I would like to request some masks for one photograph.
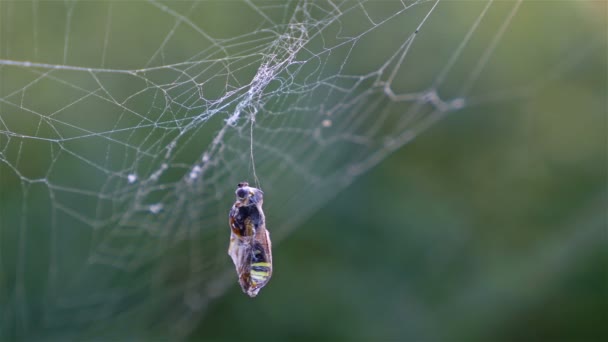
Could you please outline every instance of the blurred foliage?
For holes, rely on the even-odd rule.
[[[461,112],[449,118],[388,159],[339,196],[275,249],[276,269],[273,280],[255,302],[242,295],[236,287],[216,304],[200,327],[197,337],[214,339],[367,340],[489,340],[598,341],[606,337],[606,217],[605,160],[601,153],[601,140],[597,140],[596,151],[578,165],[549,165],[554,162],[540,144],[570,134],[571,126],[566,123],[544,140],[537,135],[521,138],[533,126],[508,124],[501,115],[511,115],[509,121],[523,118],[527,113],[506,109],[504,113],[489,116],[482,110]],[[550,118],[536,127],[556,126]]]
[[[275,249],[275,273],[272,281],[255,301],[245,297],[236,286],[214,305],[192,339],[231,340],[334,340],[519,341],[599,341],[608,339],[606,212],[608,208],[606,174],[606,44],[594,52],[592,59],[573,68],[562,78],[551,82],[537,95],[523,101],[508,101],[467,108],[448,117],[355,182]],[[544,20],[569,15],[571,2],[553,2],[549,11],[546,2],[527,2],[508,30],[516,32],[504,46],[518,46],[517,50],[496,53],[499,67],[484,75],[485,83],[500,82],[521,71],[532,72],[568,41],[572,29],[592,41],[593,33],[606,29],[605,3],[587,4],[599,8],[597,17],[589,11],[585,25],[556,27],[557,21]],[[534,45],[527,32],[547,30],[546,35],[533,35],[553,42]]]

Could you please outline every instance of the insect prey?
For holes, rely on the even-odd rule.
[[[270,237],[265,224],[265,217],[262,209],[263,199],[263,192],[259,189],[252,187],[246,182],[238,183],[236,191],[236,200],[229,213],[229,222],[231,234],[228,252],[235,266],[240,286],[245,293],[251,297],[255,297],[262,287],[266,285],[272,276],[272,258]]]

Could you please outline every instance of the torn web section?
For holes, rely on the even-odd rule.
[[[98,321],[112,320],[118,312],[153,312],[170,304],[176,312],[167,311],[163,322],[175,322],[184,312],[179,313],[179,306],[188,301],[186,310],[202,310],[201,294],[185,294],[196,274],[217,274],[205,269],[222,263],[225,252],[216,241],[218,216],[225,218],[225,203],[219,208],[216,201],[225,198],[226,186],[220,180],[226,175],[205,165],[204,151],[236,106],[256,71],[261,57],[255,52],[274,38],[274,33],[260,29],[280,22],[249,21],[255,26],[239,25],[244,31],[218,37],[229,40],[219,43],[210,35],[216,32],[202,25],[214,12],[191,3],[170,8],[152,1],[144,6],[137,4],[70,3],[67,8],[54,7],[47,3],[33,4],[34,12],[51,10],[67,20],[65,31],[53,31],[43,19],[30,26],[38,38],[31,54],[11,53],[2,69],[0,141],[3,183],[2,192],[10,205],[3,205],[3,242],[21,242],[2,249],[2,264],[21,266],[3,269],[2,299],[2,331],[11,336],[38,330],[86,329]],[[93,13],[106,13],[105,24],[86,26],[105,28],[97,33],[84,30],[85,18]],[[135,50],[115,43],[118,34],[126,41],[146,42]],[[149,15],[150,22],[134,28],[131,24],[135,13]],[[176,37],[195,37],[197,43],[185,46]],[[205,186],[194,184],[204,171],[209,181]],[[12,14],[33,8],[9,8]],[[202,18],[200,23],[191,22],[186,15]],[[204,284],[195,283],[199,291],[208,292]],[[15,46],[13,41],[3,40],[2,46]],[[42,40],[56,42],[48,46],[40,44]],[[210,252],[204,256],[197,252],[204,248]],[[199,246],[185,254],[190,244]],[[10,63],[12,59],[31,62]],[[37,287],[24,287],[35,282]],[[147,296],[155,292],[155,300]]]
[[[193,121],[205,122],[206,118],[198,115],[205,111],[195,79],[197,74],[186,77],[184,71],[174,67],[158,68],[153,72],[82,68],[59,64],[34,65],[28,62],[16,67],[7,64],[1,68],[0,119],[0,175],[2,179],[2,265],[0,290],[2,301],[0,316],[2,336],[26,336],[45,330],[60,333],[66,329],[74,333],[126,310],[151,288],[151,274],[160,274],[150,266],[176,233],[168,220],[163,224],[163,191],[174,186],[176,172],[184,175],[186,167],[172,164],[170,157],[178,137],[186,132]],[[77,9],[86,11],[91,9],[86,5]],[[45,54],[49,63],[54,58]],[[159,302],[149,301],[153,307]]]
[[[3,185],[3,195],[7,196],[7,203],[21,203],[24,210],[14,210],[3,204],[3,242],[20,241],[15,248],[2,248],[3,265],[21,265],[2,278],[16,281],[3,288],[13,301],[4,306],[7,325],[30,329],[47,325],[59,328],[67,322],[90,324],[95,318],[109,314],[123,295],[117,294],[108,283],[113,277],[94,266],[99,259],[114,267],[127,269],[132,249],[109,248],[104,244],[110,234],[108,227],[123,234],[120,221],[131,205],[135,194],[134,187],[133,166],[136,162],[143,166],[145,158],[154,153],[154,147],[145,146],[145,138],[152,135],[146,129],[152,119],[133,114],[130,101],[101,93],[97,80],[104,77],[92,73],[58,70],[42,73],[37,69],[15,69],[10,71],[32,74],[32,81],[17,94],[3,94],[2,121],[9,134],[3,136],[2,173],[7,179],[2,183],[22,187],[14,192]],[[125,135],[116,127],[122,127],[130,133]],[[65,319],[78,312],[78,319]],[[129,81],[123,78],[123,85]],[[10,262],[14,257],[18,262]]]
[[[125,315],[141,315],[138,321],[155,320],[179,330],[193,324],[210,299],[219,295],[235,280],[227,255],[227,211],[232,203],[235,184],[252,178],[254,166],[267,200],[269,230],[279,241],[301,220],[389,152],[400,145],[398,139],[406,130],[411,138],[436,108],[425,98],[426,89],[408,89],[405,96],[394,98],[388,90],[395,84],[394,70],[401,70],[416,30],[431,8],[392,3],[376,7],[346,2],[339,6],[315,2],[296,2],[286,6],[252,7],[255,26],[230,35],[214,32],[209,7],[193,3],[181,3],[170,6],[152,2],[104,5],[75,3],[60,11],[71,25],[64,31],[55,32],[60,43],[38,47],[38,55],[8,56],[13,59],[44,61],[3,66],[4,80],[13,72],[19,80],[2,89],[4,148],[2,156],[9,183],[19,184],[9,195],[20,210],[9,213],[7,236],[23,243],[2,253],[10,265],[13,258],[20,267],[8,271],[6,298],[14,303],[3,317],[22,330],[85,331],[99,322],[109,325]],[[30,235],[32,208],[41,208],[41,222],[48,222],[46,234],[37,234],[46,248],[37,249]],[[107,13],[104,30],[93,32],[80,30],[87,20],[75,20],[98,12]],[[36,273],[46,280],[36,289],[24,288],[26,274]],[[144,42],[137,50],[117,43],[116,34]],[[141,11],[150,15],[150,22],[132,28],[133,14]],[[29,268],[28,260],[48,260],[47,273]],[[399,44],[378,46],[376,42],[387,39]],[[183,44],[182,40],[193,35],[197,44]],[[80,53],[95,46],[97,54]]]
[[[460,99],[442,100],[428,75],[418,73],[416,68],[406,66],[411,46],[415,44],[416,34],[431,6],[411,10],[401,5],[386,5],[377,7],[356,6],[350,7],[334,20],[320,21],[307,32],[309,39],[290,64],[266,87],[255,118],[252,141],[245,126],[229,142],[231,159],[247,161],[243,155],[251,143],[256,170],[265,191],[269,218],[286,223],[270,230],[279,238],[288,232],[290,226],[315,209],[360,174],[383,159],[387,154],[406,143],[444,115],[463,106]],[[450,46],[434,46],[437,50],[453,48]],[[378,44],[378,41],[389,41],[397,44]]]

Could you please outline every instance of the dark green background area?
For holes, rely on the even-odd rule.
[[[454,114],[390,157],[339,195],[285,241],[275,248],[275,274],[270,284],[254,300],[246,298],[235,285],[229,294],[215,303],[196,333],[196,338],[226,339],[355,340],[475,340],[598,341],[606,338],[606,221],[605,118],[565,114],[560,122],[542,121],[536,113],[523,111],[519,108],[505,107],[492,115],[483,110],[467,110]],[[542,146],[551,140],[567,144],[586,139],[595,136],[593,152],[575,163],[556,160]],[[574,141],[565,141],[581,120],[590,120]],[[572,98],[551,97],[552,101],[570,103]]]
[[[269,285],[253,300],[244,296],[235,285],[228,294],[213,304],[192,339],[292,340],[296,341],[331,340],[522,341],[599,341],[607,338],[607,265],[606,80],[606,48],[603,44],[590,58],[545,84],[532,98],[474,106],[455,112],[367,173],[320,210],[274,249],[275,273]],[[560,43],[557,31],[534,48],[525,38],[525,30],[541,30],[536,11],[542,14],[544,6],[534,4],[522,10],[511,30],[522,34],[518,50],[498,52],[491,72],[484,74],[486,85],[501,82],[526,69],[533,73],[535,63],[541,65]],[[272,215],[267,220],[272,231]]]

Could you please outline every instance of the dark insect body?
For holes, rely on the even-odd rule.
[[[255,297],[262,287],[266,285],[272,276],[272,258],[270,237],[265,225],[265,217],[262,209],[263,199],[263,192],[257,188],[251,187],[246,182],[238,183],[236,191],[236,201],[229,212],[229,223],[231,230],[231,236],[228,252],[234,263],[239,279],[239,283],[243,291],[251,297]]]

